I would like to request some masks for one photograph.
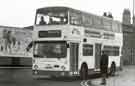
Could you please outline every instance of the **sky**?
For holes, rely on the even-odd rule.
[[[101,16],[103,15],[103,12],[111,12],[114,17],[115,20],[122,21],[122,14],[124,9],[127,8],[132,12],[133,4],[133,0],[0,0],[0,25],[3,26],[23,27],[29,26],[34,24],[35,15],[36,11],[36,9],[43,7],[52,6],[65,6],[80,10],[84,11]]]

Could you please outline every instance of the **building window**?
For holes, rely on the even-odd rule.
[[[83,44],[83,56],[93,56],[93,45],[87,44]]]

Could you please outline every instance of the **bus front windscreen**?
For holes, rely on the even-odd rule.
[[[48,11],[50,12],[41,13],[37,13],[36,24],[37,25],[53,25],[66,24],[68,23],[68,17],[67,19],[68,16],[66,12],[55,12],[51,11],[53,12]]]
[[[59,42],[61,43],[57,42],[38,42],[34,44],[34,57],[39,58],[62,58],[66,57],[67,51],[66,42]]]

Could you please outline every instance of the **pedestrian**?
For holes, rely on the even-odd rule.
[[[102,53],[100,63],[100,70],[102,78],[101,85],[105,85],[106,83],[106,79],[107,75],[108,71],[107,73],[108,67],[108,57],[107,53],[104,52],[106,51],[102,51]]]

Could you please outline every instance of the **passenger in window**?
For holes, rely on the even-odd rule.
[[[60,24],[66,24],[67,22],[67,18],[65,17],[61,17],[60,20]]]
[[[100,69],[102,77],[101,85],[105,85],[106,83],[106,79],[108,71],[107,72],[108,68],[108,56],[106,52],[104,51],[102,51],[102,53],[100,63]]]
[[[39,25],[45,25],[46,23],[43,16],[42,15],[39,23]]]
[[[49,24],[53,24],[53,20],[50,16],[49,20]]]
[[[64,24],[64,17],[61,17],[61,24]]]

